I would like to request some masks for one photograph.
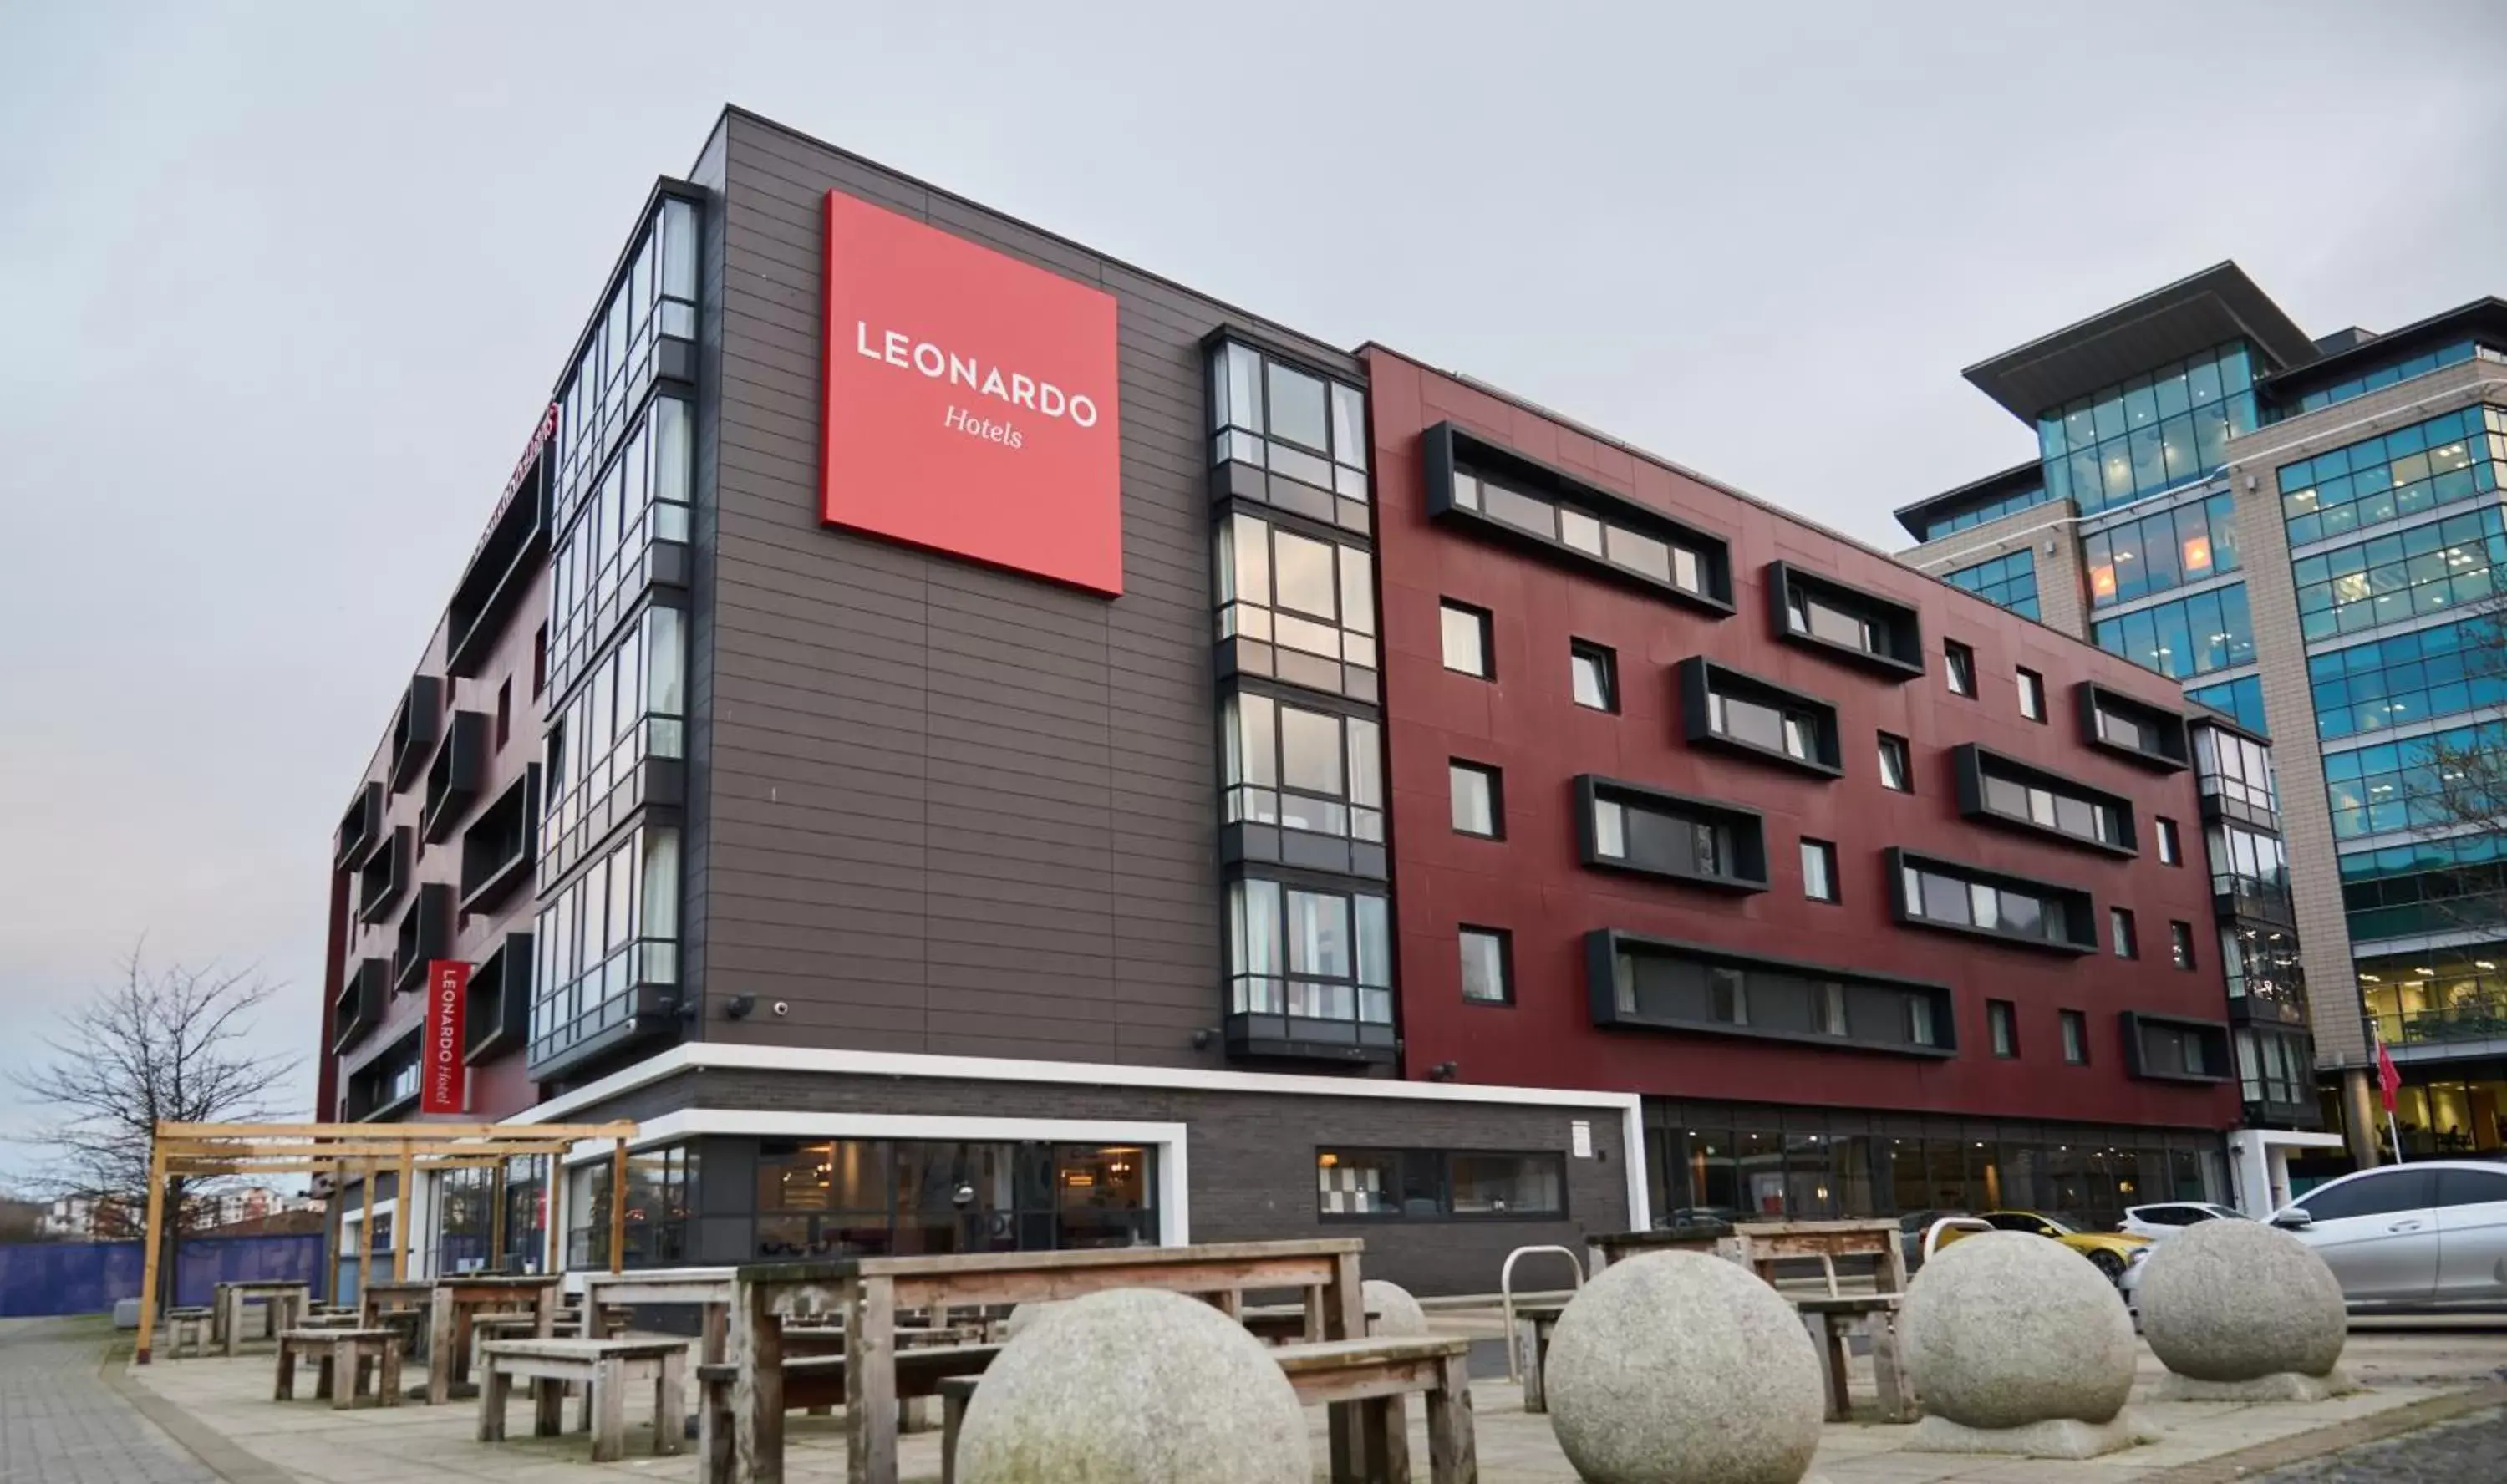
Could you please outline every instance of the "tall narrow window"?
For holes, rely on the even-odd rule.
[[[2158,855],[2161,862],[2167,865],[2182,865],[2180,839],[2176,822],[2172,819],[2158,815],[2155,819],[2156,827]]]
[[[1512,1002],[1510,934],[1501,929],[1466,926],[1459,930],[1462,993],[1467,1002],[1504,1004]]]
[[[1503,812],[1501,775],[1495,768],[1454,760],[1449,765],[1452,826],[1455,832],[1496,839],[1502,834]]]
[[[2086,1017],[2083,1011],[2066,1009],[2059,1011],[2064,1060],[2071,1065],[2085,1065],[2089,1062]]]
[[[2133,912],[2126,908],[2110,907],[2110,933],[2112,952],[2116,957],[2128,959],[2137,958],[2137,944]]]
[[[1973,649],[1955,640],[1944,640],[1944,673],[1947,686],[1952,694],[1972,698],[1977,694]]]
[[[1804,897],[1813,900],[1834,903],[1840,900],[1837,879],[1835,848],[1833,843],[1805,838],[1799,843]]]
[[[496,700],[493,734],[495,749],[500,751],[510,739],[512,706],[511,701],[512,691],[511,676],[500,682]]]
[[[1607,647],[1580,640],[1571,642],[1571,668],[1573,696],[1577,705],[1609,713],[1619,709],[1615,653]]]
[[[1742,970],[1732,967],[1717,965],[1708,967],[1707,972],[1711,1015],[1715,1021],[1737,1026],[1749,1025],[1746,986]]]
[[[2040,673],[2020,667],[2016,672],[2020,707],[2023,716],[2033,721],[2044,723],[2048,718],[2044,679]]]
[[[2192,925],[2186,922],[2170,921],[2171,960],[2177,969],[2193,970],[2196,966],[2194,935]]]
[[[548,626],[544,621],[535,632],[533,643],[531,695],[535,699],[542,695],[545,689],[547,653]]]
[[[1912,792],[1908,744],[1905,739],[1881,732],[1877,740],[1877,752],[1880,778],[1884,787],[1903,792]]]
[[[1992,1055],[1998,1058],[2014,1058],[2017,1057],[2015,1003],[2005,1000],[1988,1000],[1986,1005],[1989,1038]]]
[[[1448,600],[1442,603],[1440,612],[1443,666],[1447,670],[1483,678],[1493,677],[1490,615],[1485,611]]]

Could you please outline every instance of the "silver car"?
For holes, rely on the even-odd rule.
[[[2424,1161],[2379,1168],[2330,1180],[2275,1213],[2271,1221],[2313,1248],[2328,1263],[2353,1306],[2507,1301],[2507,1166],[2470,1161]]]

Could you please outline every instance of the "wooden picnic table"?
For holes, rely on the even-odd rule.
[[[1903,1293],[1819,1297],[1809,1294],[1793,1300],[1820,1357],[1827,1401],[1826,1417],[1833,1421],[1848,1420],[1851,1408],[1847,1338],[1850,1330],[1861,1325],[1869,1337],[1881,1420],[1892,1423],[1910,1423],[1918,1419],[1917,1403],[1899,1359],[1897,1321]]]
[[[731,1398],[733,1476],[745,1484],[783,1484],[782,1317],[808,1310],[836,1310],[844,1315],[848,1484],[896,1484],[898,1312],[1071,1299],[1115,1287],[1146,1287],[1196,1295],[1220,1295],[1224,1311],[1237,1315],[1246,1289],[1304,1289],[1325,1340],[1362,1339],[1364,1326],[1360,1269],[1362,1240],[1340,1238],[1178,1247],[861,1258],[747,1265],[735,1270],[730,1307],[727,1358],[738,1367]],[[1353,1407],[1335,1406],[1332,1421],[1333,1478],[1362,1478],[1367,1450]]]
[[[1903,1293],[1907,1283],[1901,1231],[1895,1218],[1869,1219],[1732,1223],[1727,1231],[1722,1225],[1594,1235],[1586,1237],[1591,1272],[1598,1273],[1611,1262],[1651,1251],[1687,1250],[1709,1252],[1741,1263],[1774,1286],[1776,1263],[1797,1260],[1819,1260],[1832,1297],[1839,1294],[1835,1261],[1839,1258],[1871,1258],[1875,1264],[1875,1292]]]
[[[650,1376],[654,1386],[654,1453],[660,1457],[682,1452],[687,1412],[685,1401],[686,1340],[676,1337],[644,1336],[615,1339],[554,1337],[491,1341],[483,1347],[478,1439],[484,1442],[501,1441],[505,1435],[507,1403],[514,1381],[529,1382],[534,1395],[534,1435],[555,1435],[563,1428],[563,1389],[570,1383],[585,1387],[587,1424],[592,1433],[592,1463],[613,1462],[623,1457],[624,1394],[631,1372]]]
[[[449,1401],[454,1384],[468,1377],[474,1318],[485,1313],[529,1312],[534,1318],[534,1335],[552,1335],[563,1281],[559,1276],[460,1275],[421,1281],[370,1284],[360,1294],[361,1327],[405,1327],[413,1337],[423,1337],[428,1372],[426,1398],[431,1405]],[[421,1311],[426,1318],[422,1330],[416,1321]]]
[[[581,1332],[586,1335],[604,1335],[616,1310],[640,1305],[695,1306],[700,1312],[699,1364],[721,1361],[726,1352],[726,1325],[732,1291],[733,1267],[708,1267],[585,1275],[583,1281]]]
[[[213,1305],[212,1334],[220,1353],[232,1357],[240,1339],[245,1305],[257,1301],[262,1303],[266,1333],[257,1337],[273,1340],[288,1328],[298,1327],[308,1315],[310,1306],[309,1284],[302,1280],[244,1280],[216,1284]]]

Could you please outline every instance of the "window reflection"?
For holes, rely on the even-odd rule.
[[[758,1148],[754,1250],[761,1259],[1059,1249],[1153,1245],[1158,1239],[1152,1149],[1130,1145],[843,1140],[814,1142],[767,1140]]]

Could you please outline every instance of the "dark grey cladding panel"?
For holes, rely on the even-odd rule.
[[[709,1039],[1213,1066],[1218,1050],[1194,1051],[1191,1032],[1219,1023],[1221,958],[1202,340],[1243,314],[751,118],[727,116],[722,169],[718,379],[701,582],[710,585],[698,692],[711,701],[691,824]],[[824,527],[818,517],[822,197],[840,188],[1118,297],[1126,596],[1108,600]],[[788,1010],[728,1022],[721,1005],[742,993]],[[1311,357],[1350,371],[1350,359],[1318,344]]]

